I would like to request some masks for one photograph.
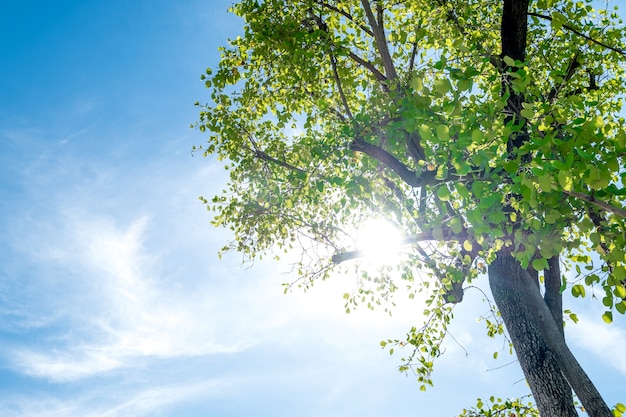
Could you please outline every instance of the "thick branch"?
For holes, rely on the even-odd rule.
[[[362,58],[350,51],[349,50],[348,56],[352,59],[359,64],[371,72],[377,79],[379,82],[383,83],[387,81],[387,77],[382,73],[370,62]]]
[[[501,57],[507,56],[515,60],[524,61],[527,39],[527,21],[529,0],[504,0],[502,17],[501,22]],[[524,99],[523,94],[508,90],[511,79],[509,71],[514,69],[507,65],[502,68],[502,92],[504,95],[507,91],[510,93],[505,111],[509,115],[504,119],[505,124],[513,120],[519,123],[523,120],[520,113]],[[507,150],[510,157],[514,157],[516,152],[529,138],[526,128],[524,127],[520,131],[510,135],[507,142]],[[522,162],[526,163],[530,161],[530,155],[523,155]]]
[[[364,153],[374,158],[396,173],[407,185],[414,187],[419,187],[423,185],[429,185],[434,183],[436,172],[434,171],[424,171],[419,175],[414,171],[411,170],[393,155],[378,146],[371,144],[361,139],[356,139],[350,146],[352,150]]]
[[[414,70],[415,60],[418,50],[418,46],[417,39],[413,42],[411,55],[409,63],[409,68],[408,70],[409,76],[412,76],[413,70]]]
[[[401,245],[411,245],[422,242],[431,241],[455,241],[462,242],[470,238],[466,230],[455,234],[449,228],[446,227],[442,228],[438,228],[437,231],[432,230],[410,235],[402,239]],[[332,256],[332,262],[336,264],[366,256],[368,252],[360,250],[355,250],[338,253]],[[463,255],[467,254],[473,259],[476,255],[477,251],[466,252],[468,251],[461,250]],[[425,254],[418,246],[418,249],[424,257],[430,259],[427,254]]]
[[[387,45],[384,29],[384,24],[382,20],[382,11],[380,4],[378,7],[378,13],[381,18],[378,22],[372,11],[368,0],[361,0],[364,10],[370,26],[372,29],[376,41],[376,45],[385,69],[386,78],[393,79],[397,78],[397,73]]]
[[[560,85],[555,85],[551,90],[548,96],[548,102],[553,102],[562,87],[572,78],[576,71],[580,66],[580,53],[578,50],[570,62]]]
[[[626,51],[622,49],[608,45],[585,34],[571,26],[567,24],[563,24],[562,27],[589,41],[605,48],[613,51],[625,57],[626,57]],[[554,19],[550,16],[544,15],[534,12],[529,12],[528,15],[544,19],[550,21]]]

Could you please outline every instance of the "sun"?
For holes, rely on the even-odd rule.
[[[378,263],[392,263],[396,261],[400,254],[402,243],[402,234],[393,224],[386,220],[381,218],[375,218],[365,222],[358,231],[356,237],[356,244],[358,249],[363,252],[364,257],[368,260],[372,260]]]

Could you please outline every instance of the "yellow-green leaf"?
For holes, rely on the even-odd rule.
[[[559,184],[563,190],[567,191],[571,191],[571,190],[573,186],[573,179],[571,175],[568,171],[559,171],[558,174],[558,178]]]
[[[437,126],[436,131],[437,137],[442,141],[447,141],[449,138],[449,127],[443,124],[441,124]]]
[[[450,197],[450,192],[446,186],[444,185],[443,185],[437,189],[437,195],[441,201],[448,201]]]
[[[436,91],[441,95],[445,94],[450,90],[451,86],[449,80],[446,78],[442,79],[439,79],[436,81],[434,86]]]
[[[583,285],[579,284],[575,284],[572,288],[571,291],[573,296],[576,297],[585,297],[585,288]]]
[[[539,259],[534,259],[532,262],[532,266],[536,271],[540,271],[546,269],[550,268],[549,267],[547,260],[544,258],[537,258]],[[584,286],[583,288],[583,293],[584,291]]]
[[[415,76],[417,77],[413,77],[411,81],[411,86],[415,92],[421,92],[423,88],[423,84],[422,79],[423,78]]]

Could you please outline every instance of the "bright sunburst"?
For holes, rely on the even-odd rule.
[[[386,220],[381,218],[377,218],[366,221],[358,231],[356,243],[359,250],[363,251],[365,257],[378,263],[393,263],[399,256],[402,244],[402,236],[399,230],[392,224]]]

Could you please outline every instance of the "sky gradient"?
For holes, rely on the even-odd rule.
[[[414,376],[397,373],[401,355],[391,356],[379,347],[379,340],[401,338],[412,326],[421,324],[423,304],[399,298],[393,317],[363,308],[346,316],[341,295],[354,287],[354,277],[342,276],[319,284],[306,293],[296,291],[283,296],[281,283],[290,281],[286,265],[263,261],[250,268],[241,265],[240,254],[228,254],[220,261],[215,253],[230,239],[227,231],[214,229],[198,195],[211,196],[223,189],[227,176],[215,159],[191,155],[191,147],[206,142],[201,133],[189,127],[199,113],[193,103],[210,99],[199,75],[219,62],[218,46],[241,31],[242,22],[225,11],[231,1],[110,0],[49,2],[26,0],[0,3],[0,337],[0,415],[5,417],[214,416],[455,416],[478,397],[527,395],[528,390],[518,366],[501,340],[487,340],[484,325],[476,320],[488,310],[478,290],[470,290],[464,302],[455,309],[456,320],[434,374],[435,387],[422,394]],[[581,323],[566,328],[571,347],[609,404],[626,401],[626,320],[617,314],[612,325],[601,324],[601,303],[588,297],[582,300],[565,299],[566,307],[577,311]]]

